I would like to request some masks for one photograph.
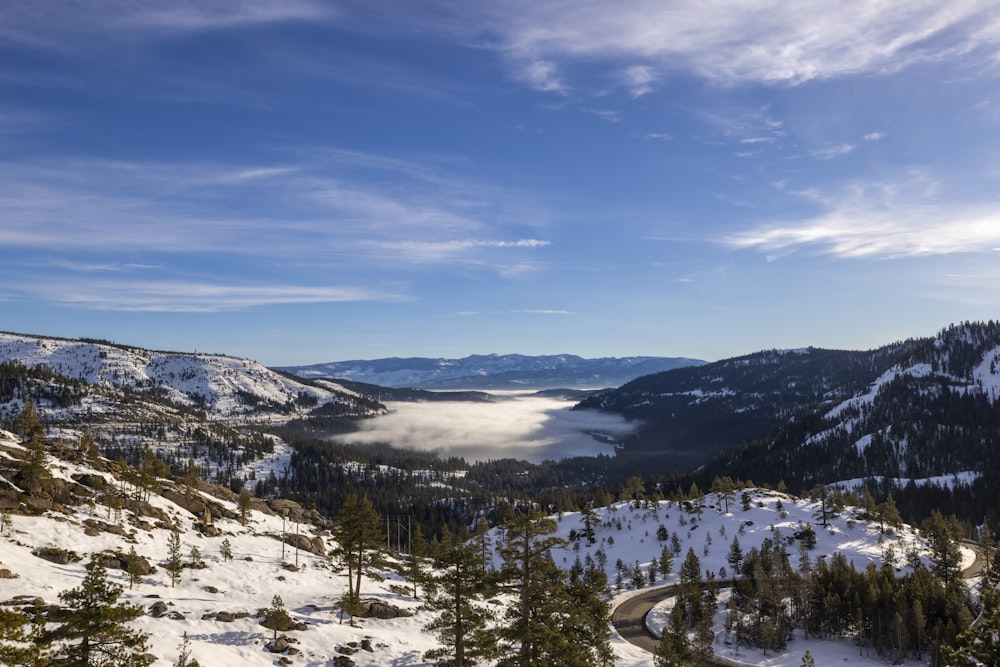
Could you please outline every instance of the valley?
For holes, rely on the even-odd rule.
[[[684,665],[716,655],[750,664],[799,665],[805,648],[818,658],[837,656],[862,632],[861,660],[945,664],[1000,576],[993,567],[965,582],[957,574],[974,554],[958,542],[970,538],[992,555],[996,482],[1000,330],[993,322],[949,326],[933,339],[905,341],[867,352],[772,351],[644,375],[613,389],[515,392],[465,388],[451,392],[385,387],[334,377],[299,377],[226,356],[152,351],[105,342],[0,334],[0,414],[5,535],[0,560],[11,576],[3,585],[10,606],[30,618],[36,597],[49,603],[82,580],[91,554],[135,552],[156,568],[133,582],[111,564],[107,577],[129,587],[121,597],[146,610],[129,624],[149,637],[157,664],[180,664],[185,640],[204,665],[238,658],[252,664],[431,664],[453,649],[443,605],[452,585],[421,572],[421,559],[443,571],[470,566],[469,590],[461,594],[476,627],[497,629],[512,652],[520,650],[532,626],[517,626],[516,611],[541,582],[517,582],[511,564],[517,544],[538,546],[550,578],[551,615],[569,604],[594,611],[571,621],[590,638],[566,664],[650,665],[655,659],[609,629],[610,612],[621,601],[650,586],[675,586],[684,605],[685,632],[672,631],[675,601],[649,614],[653,634],[668,634]],[[343,548],[347,511],[360,499],[370,507],[373,561],[354,567]],[[276,594],[302,628],[278,648],[260,627]],[[833,582],[877,595],[827,604],[819,591]],[[180,581],[164,580],[175,534],[187,556]],[[395,609],[393,618],[357,620],[375,603]],[[50,573],[42,552],[75,553]],[[879,616],[880,595],[893,600],[900,619]],[[167,621],[149,611],[151,593],[166,604]],[[477,664],[507,665],[501,656],[482,654]],[[696,589],[710,613],[684,597]],[[219,556],[223,539],[239,558]],[[435,592],[426,600],[412,591],[422,585]],[[570,651],[557,643],[537,650]],[[739,559],[728,551],[742,543]]]

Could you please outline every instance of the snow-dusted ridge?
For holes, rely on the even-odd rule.
[[[29,367],[42,366],[60,375],[99,387],[124,389],[139,393],[144,392],[179,405],[203,409],[215,417],[224,418],[253,415],[261,407],[294,411],[297,406],[318,404],[340,399],[334,391],[306,384],[273,371],[252,360],[216,354],[163,352],[93,341],[60,339],[0,332],[0,362],[15,361]]]

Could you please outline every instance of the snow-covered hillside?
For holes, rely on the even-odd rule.
[[[28,367],[43,366],[62,376],[105,387],[128,388],[136,392],[147,392],[178,404],[204,408],[219,416],[229,417],[251,412],[254,405],[261,403],[276,407],[292,406],[297,402],[317,403],[330,400],[334,394],[319,388],[311,387],[273,372],[254,361],[213,354],[159,352],[104,343],[66,340],[0,333],[0,362],[17,361]]]
[[[303,666],[326,667],[345,655],[360,667],[390,664],[429,667],[423,653],[437,644],[434,636],[422,630],[431,617],[410,594],[410,584],[394,571],[385,571],[381,581],[365,577],[361,597],[388,611],[403,610],[398,618],[358,620],[357,628],[341,620],[337,601],[346,589],[345,577],[326,556],[335,547],[324,519],[284,501],[272,501],[271,508],[257,500],[246,525],[239,523],[236,498],[224,489],[203,485],[199,491],[161,479],[162,495],[153,492],[148,502],[116,513],[100,502],[102,482],[114,488],[123,485],[108,464],[93,465],[49,456],[49,467],[73,492],[73,500],[28,514],[6,495],[4,509],[13,512],[11,530],[0,535],[0,568],[4,600],[48,604],[57,603],[60,592],[80,585],[89,555],[100,551],[126,553],[131,548],[157,568],[130,590],[125,572],[111,568],[110,577],[125,587],[122,599],[142,606],[149,612],[131,623],[150,636],[155,665],[172,665],[186,632],[192,655],[203,665],[271,665],[283,657]],[[912,549],[924,554],[922,543],[908,527],[880,538],[878,529],[855,519],[849,509],[823,529],[815,523],[816,504],[764,490],[750,490],[752,502],[746,510],[733,504],[726,513],[714,495],[688,506],[674,502],[620,503],[595,510],[593,542],[585,538],[582,514],[570,513],[557,517],[558,533],[569,545],[553,554],[557,563],[568,569],[577,558],[602,561],[614,588],[619,564],[644,567],[675,539],[681,554],[693,548],[702,560],[703,568],[721,576],[730,542],[736,536],[747,549],[767,538],[787,540],[806,523],[816,526],[817,547],[809,553],[813,560],[838,550],[860,568],[892,549],[898,556]],[[293,650],[280,656],[266,650],[272,632],[261,625],[260,610],[269,606],[277,594],[301,629],[286,632]],[[179,526],[183,561],[191,561],[196,547],[205,567],[185,569],[175,587],[161,564],[168,558],[169,524]],[[652,656],[615,636],[613,643],[619,667],[651,666]],[[13,435],[0,432],[0,457],[9,463],[21,456],[22,447]],[[796,666],[805,647],[817,655],[816,644],[793,642],[784,660],[767,664]],[[278,540],[282,532],[310,537],[299,550]],[[43,552],[70,553],[80,558],[57,564],[40,557]],[[676,581],[681,559],[677,559],[670,575],[658,578],[657,585]],[[617,599],[633,594],[627,578],[614,594]],[[233,560],[222,559],[222,541],[230,542]],[[279,513],[286,508],[303,522],[284,521]],[[210,509],[212,530],[206,530],[204,506]]]

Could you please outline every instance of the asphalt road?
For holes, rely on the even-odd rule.
[[[626,600],[612,611],[612,623],[623,639],[651,653],[655,652],[658,640],[646,627],[645,618],[649,611],[661,601],[676,594],[676,586],[672,585],[648,590]],[[964,545],[974,550],[976,558],[972,565],[962,573],[963,578],[968,579],[980,575],[983,565],[980,552],[975,543],[964,539]]]
[[[612,623],[619,634],[627,641],[649,652],[655,652],[658,639],[647,629],[645,621],[646,616],[651,609],[662,600],[675,594],[675,586],[668,586],[649,590],[624,601],[612,612]]]

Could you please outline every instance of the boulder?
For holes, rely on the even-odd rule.
[[[395,606],[379,600],[370,600],[365,603],[365,610],[362,616],[366,618],[387,619],[391,619],[403,617],[409,617],[414,614],[409,611]]]
[[[73,551],[68,550],[57,547],[40,547],[33,552],[35,556],[56,564],[67,564],[71,562],[77,562],[81,560],[81,557]]]

